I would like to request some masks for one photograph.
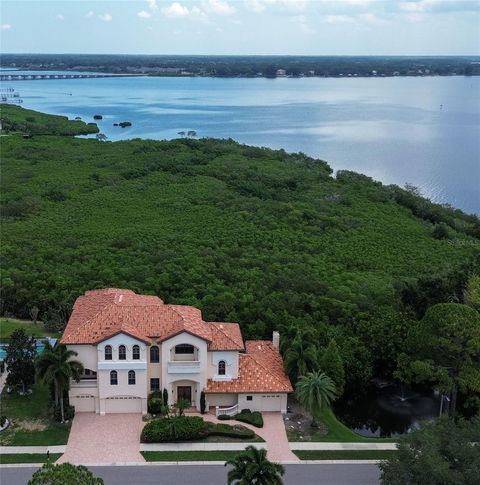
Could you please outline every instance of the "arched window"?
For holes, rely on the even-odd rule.
[[[187,344],[180,344],[175,347],[175,353],[178,354],[192,354],[194,353],[194,349],[193,345]]]
[[[132,356],[133,360],[140,360],[140,348],[138,345],[134,345],[132,349]]]
[[[150,348],[150,362],[155,363],[159,363],[159,350],[158,346],[153,346],[151,347]]]
[[[110,385],[118,385],[118,376],[117,371],[113,370],[110,373]]]
[[[128,384],[131,385],[135,385],[136,383],[136,378],[135,371],[131,370],[128,373]]]
[[[220,360],[218,364],[218,375],[225,375],[226,373],[226,364],[224,360]]]
[[[112,348],[110,345],[106,345],[104,351],[104,356],[105,360],[112,360]]]
[[[120,345],[119,348],[118,353],[119,351],[119,360],[126,360],[126,349],[125,345]]]

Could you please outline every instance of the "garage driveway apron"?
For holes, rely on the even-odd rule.
[[[110,414],[103,416],[93,413],[77,413],[74,418],[65,453],[59,458],[58,463],[68,462],[75,464],[145,462],[139,451],[140,445],[140,435],[144,424],[140,413],[130,414]]]

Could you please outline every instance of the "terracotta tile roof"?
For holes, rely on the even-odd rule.
[[[212,333],[212,340],[209,346],[209,350],[227,350],[232,349],[243,350],[244,348],[243,339],[239,325],[234,323],[210,322]]]
[[[205,322],[199,309],[190,306],[168,305],[156,296],[139,295],[130,290],[109,288],[105,289],[88,291],[77,299],[74,305],[72,313],[61,340],[65,344],[95,344],[116,334],[122,332],[147,343],[160,342],[182,332],[188,332],[207,341],[212,350],[244,350],[239,326],[235,323],[223,324]],[[224,325],[228,330],[222,331],[218,329],[218,325]]]
[[[230,381],[216,381],[209,379],[204,393],[264,393],[279,392],[286,393],[294,391],[288,378],[283,369],[283,360],[278,350],[273,345],[271,341],[247,341],[245,344],[247,353],[239,355],[239,377]]]

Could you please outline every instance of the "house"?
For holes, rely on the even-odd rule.
[[[77,299],[61,340],[69,349],[78,353],[76,359],[83,363],[84,371],[79,383],[72,381],[69,393],[70,403],[75,406],[76,412],[95,412],[102,415],[112,413],[147,413],[147,397],[151,392],[167,390],[169,405],[186,398],[199,410],[201,391],[205,393],[208,406],[216,408],[217,414],[232,413],[239,409],[286,412],[288,393],[292,392],[291,384],[283,369],[283,363],[279,351],[279,334],[274,332],[273,341],[243,341],[238,323],[205,322],[199,309],[189,306],[165,304],[159,297],[135,294],[132,290],[110,288],[88,291]]]
[[[286,70],[284,69],[277,69],[276,72],[276,76],[279,77],[286,77]]]

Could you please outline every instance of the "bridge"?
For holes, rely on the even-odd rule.
[[[76,73],[60,74],[27,74],[29,73],[19,74],[10,73],[8,74],[2,73],[0,76],[0,82],[5,81],[39,80],[64,79],[99,78],[116,77],[120,77],[143,76],[140,74],[105,74],[101,73],[83,74]]]

